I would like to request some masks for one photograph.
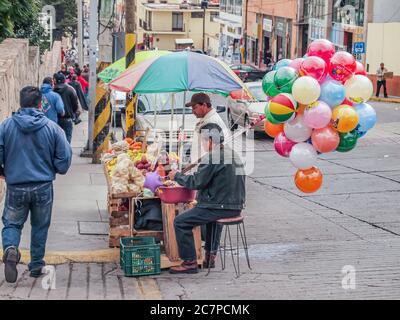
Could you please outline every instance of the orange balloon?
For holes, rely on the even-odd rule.
[[[297,188],[301,191],[305,193],[313,193],[320,189],[321,186],[323,181],[323,176],[321,171],[316,167],[312,167],[312,168],[304,170],[298,170],[294,178],[295,183]]]
[[[265,119],[264,124],[264,129],[267,134],[268,135],[273,138],[275,138],[279,133],[283,132],[284,126],[284,124],[283,123],[279,124],[274,124]]]
[[[307,106],[302,104],[299,104],[299,105],[296,111],[298,114],[303,115],[305,110]]]
[[[352,107],[347,105],[340,105],[333,109],[332,115],[333,125],[333,126],[338,132],[343,133],[347,133],[353,130],[357,127],[359,120],[359,118],[355,108]]]

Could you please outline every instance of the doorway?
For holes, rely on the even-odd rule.
[[[353,33],[349,32],[344,32],[344,45],[346,49],[346,51],[352,54],[353,52]]]

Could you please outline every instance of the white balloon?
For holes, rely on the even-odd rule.
[[[308,76],[304,76],[297,79],[294,83],[292,89],[292,94],[295,100],[301,104],[308,105],[317,101],[320,96],[321,92],[320,85],[317,80]]]
[[[345,86],[346,93],[346,97],[351,101],[357,104],[365,103],[372,97],[373,93],[373,85],[371,81],[368,77],[361,75],[354,75],[353,77],[346,81]]]
[[[312,132],[312,128],[308,127],[304,122],[304,119],[302,115],[298,115],[295,119],[284,124],[284,132],[287,138],[295,142],[303,142],[307,140],[311,137]]]
[[[301,170],[305,170],[315,166],[317,159],[317,153],[315,149],[311,144],[307,143],[300,143],[293,146],[289,156],[290,160],[294,167]]]

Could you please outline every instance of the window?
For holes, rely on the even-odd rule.
[[[210,22],[213,22],[215,18],[219,18],[219,12],[210,12]]]
[[[203,12],[192,12],[191,14],[191,18],[203,18]]]
[[[172,30],[175,31],[183,31],[183,13],[179,12],[173,12],[172,15]]]
[[[227,0],[220,0],[220,11],[226,12],[226,4]]]
[[[334,22],[357,26],[364,26],[364,12],[365,0],[343,0],[339,1],[333,1],[332,20]]]

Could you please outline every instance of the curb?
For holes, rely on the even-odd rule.
[[[103,250],[81,251],[51,251],[47,252],[44,259],[48,265],[56,265],[68,263],[114,263],[112,262],[118,263],[120,258],[120,253],[119,249],[101,249]],[[30,250],[21,250],[21,263],[28,264],[30,260]],[[3,250],[0,250],[0,258],[3,254]]]
[[[400,98],[381,98],[373,97],[369,100],[372,101],[379,102],[396,103],[400,103]]]

